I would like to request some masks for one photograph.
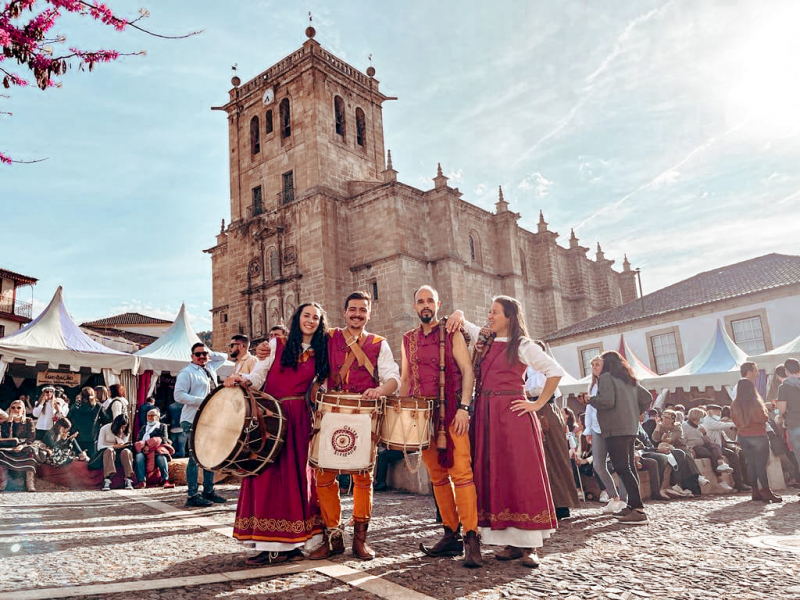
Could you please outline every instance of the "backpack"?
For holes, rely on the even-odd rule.
[[[119,398],[115,398],[110,402],[106,408],[101,407],[100,411],[98,413],[96,422],[98,431],[102,426],[112,422],[114,417],[113,413],[112,408],[115,402],[119,402],[122,400]]]

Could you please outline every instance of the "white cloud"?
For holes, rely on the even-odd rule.
[[[657,187],[669,185],[673,184],[680,179],[681,173],[676,170],[669,170],[664,172],[655,178],[652,182],[652,187]]]
[[[524,190],[533,190],[538,197],[544,197],[548,196],[550,187],[552,186],[553,182],[549,180],[540,172],[535,172],[534,174],[528,175],[518,184],[517,188]]]
[[[488,186],[484,183],[479,183],[476,187],[474,191],[474,194],[478,196],[483,196],[488,190]]]
[[[448,186],[449,184],[452,188],[452,184],[457,184],[463,181],[463,169],[459,169],[451,172],[446,175],[449,179]]]

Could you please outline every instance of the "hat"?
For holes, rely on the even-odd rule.
[[[718,405],[714,404],[708,404],[706,407],[707,410],[714,410],[721,411],[722,409],[722,407]]]
[[[55,387],[49,385],[44,387],[43,387],[41,391],[44,392],[48,391],[55,392]]]

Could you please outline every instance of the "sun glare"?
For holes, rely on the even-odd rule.
[[[797,75],[797,59],[800,54],[800,37],[797,33],[797,24],[800,20],[800,5],[792,3],[783,10],[774,10],[764,7],[770,13],[753,23],[750,35],[746,35],[732,49],[733,70],[730,87],[725,93],[726,114],[730,123],[745,123],[747,130],[765,137],[784,137],[794,135],[800,131],[800,79]]]

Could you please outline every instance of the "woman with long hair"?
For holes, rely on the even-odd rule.
[[[559,366],[529,338],[521,306],[516,299],[506,296],[494,297],[488,316],[488,329],[481,330],[473,355],[476,380],[474,415],[470,430],[474,472],[479,514],[478,524],[483,544],[506,546],[494,556],[499,560],[520,560],[524,566],[535,568],[539,564],[537,550],[557,527],[556,513],[545,463],[541,429],[537,412],[544,406],[555,391],[563,372]],[[524,375],[529,365],[545,376],[545,382],[536,402],[526,399]]]
[[[318,303],[305,303],[298,308],[292,318],[288,338],[276,337],[269,341],[270,355],[256,364],[251,374],[235,375],[226,379],[225,386],[240,384],[260,389],[281,401],[287,428],[284,445],[276,460],[257,475],[242,479],[234,527],[234,537],[242,542],[246,548],[258,552],[246,560],[250,564],[275,564],[303,557],[302,550],[310,550],[321,543],[323,527],[308,459],[308,450],[311,433],[311,417],[305,395],[315,381],[322,382],[329,376],[327,319],[325,312]]]
[[[606,351],[601,356],[603,363],[598,380],[596,393],[590,397],[589,402],[597,411],[597,420],[615,471],[622,481],[628,495],[627,505],[615,514],[621,523],[641,525],[648,522],[640,495],[634,447],[639,425],[639,415],[648,408],[652,399],[649,393],[639,385],[627,360],[615,351]]]
[[[104,479],[102,491],[107,491],[111,490],[112,478],[116,473],[118,464],[122,466],[125,478],[124,483],[125,489],[133,489],[133,481],[134,472],[130,438],[130,425],[127,415],[121,414],[114,418],[112,422],[105,425],[100,429],[97,442],[98,455],[93,460],[98,461],[98,457],[102,457],[102,463]]]
[[[35,443],[36,435],[35,423],[32,419],[27,417],[24,402],[20,400],[15,400],[9,406],[7,420],[0,425],[0,493],[5,489],[8,471],[15,471],[24,473],[27,492],[35,492],[35,474],[37,466],[45,460],[46,456]]]
[[[770,488],[767,473],[767,464],[769,457],[769,443],[766,431],[766,424],[768,420],[767,410],[753,382],[747,379],[740,379],[737,385],[736,396],[731,406],[731,417],[738,430],[738,440],[746,460],[749,482],[752,487],[752,499],[762,501],[766,503],[777,503],[782,501],[781,497],[774,494]]]
[[[77,433],[77,444],[92,457],[96,454],[96,440],[99,433],[98,417],[101,407],[94,389],[90,387],[83,387],[80,392],[74,404],[67,415],[67,419],[72,422],[73,433]]]

